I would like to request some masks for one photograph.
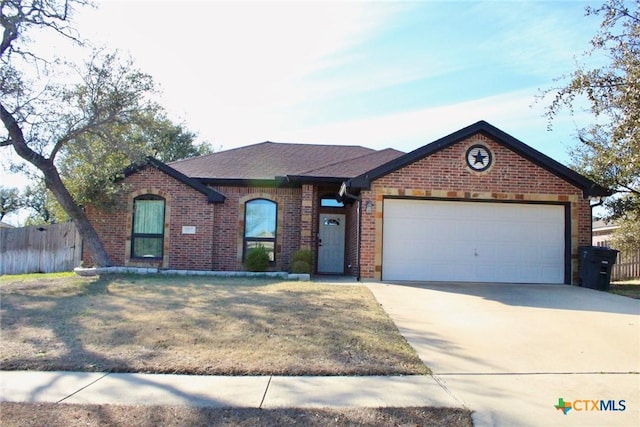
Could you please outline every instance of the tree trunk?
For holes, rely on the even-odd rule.
[[[86,214],[75,202],[73,198],[64,185],[56,169],[52,164],[51,170],[47,172],[41,169],[45,176],[45,182],[46,186],[54,195],[58,202],[73,221],[83,239],[83,243],[87,246],[94,258],[95,263],[99,267],[107,267],[111,265],[110,259],[97,233],[89,221]]]
[[[43,173],[46,186],[54,195],[59,203],[75,224],[80,234],[94,257],[97,266],[106,267],[111,265],[110,259],[97,233],[89,221],[85,213],[77,204],[64,185],[54,164],[52,159],[48,159],[32,150],[26,143],[22,130],[12,114],[5,109],[4,105],[0,104],[0,117],[9,134],[10,143],[18,155],[36,167]]]

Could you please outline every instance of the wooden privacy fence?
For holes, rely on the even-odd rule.
[[[72,222],[19,228],[0,228],[0,274],[46,273],[72,270],[80,264],[82,249],[82,240],[75,226]]]
[[[633,252],[622,252],[618,253],[616,264],[614,264],[611,270],[611,281],[620,281],[638,278],[640,278],[640,250]]]

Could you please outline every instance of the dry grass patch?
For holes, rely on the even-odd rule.
[[[1,403],[0,423],[4,426],[64,426],[68,427],[91,426],[125,426],[129,427],[160,426],[269,426],[297,425],[310,427],[365,426],[430,426],[471,427],[473,424],[470,411],[462,409],[446,408],[370,408],[344,409],[245,409],[236,408],[224,409],[180,407],[45,404]]]
[[[0,278],[2,345],[0,352],[0,370],[63,370],[238,375],[366,375],[424,374],[428,371],[365,286],[338,286],[297,282],[280,282],[252,279],[221,279],[206,277],[111,275],[90,279],[64,275],[44,278],[15,276]]]

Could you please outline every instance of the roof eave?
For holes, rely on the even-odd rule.
[[[339,177],[317,176],[295,175],[287,175],[288,181],[293,183],[308,184],[340,184],[345,181],[349,179],[348,177]]]
[[[152,157],[147,157],[144,162],[134,164],[125,169],[124,174],[125,177],[130,175],[138,171],[148,165],[154,167],[159,170],[188,186],[205,195],[209,203],[222,203],[226,200],[226,196],[219,192],[207,186],[195,179],[191,178],[162,162]]]
[[[242,178],[193,178],[206,185],[217,186],[228,186],[237,187],[241,186],[248,187],[294,187],[297,185],[288,181],[286,177],[275,177],[274,179],[258,178],[260,179]]]
[[[371,180],[366,173],[361,176],[346,180],[346,186],[351,190],[370,190],[372,178]]]
[[[592,186],[583,188],[583,198],[598,197],[607,197],[612,195],[615,193],[611,190],[596,184],[594,182]]]

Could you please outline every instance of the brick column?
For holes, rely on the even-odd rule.
[[[301,209],[300,236],[300,249],[311,249],[315,252],[315,248],[313,244],[312,231],[314,229],[313,225],[314,211],[314,189],[313,185],[305,184],[302,186]]]

